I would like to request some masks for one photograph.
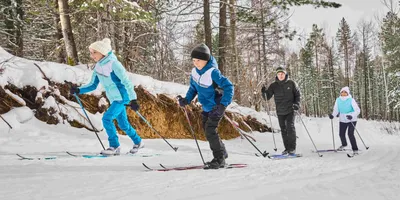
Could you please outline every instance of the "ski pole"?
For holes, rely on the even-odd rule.
[[[319,153],[319,152],[309,132],[299,112],[299,111],[296,110],[297,115],[298,114],[301,121],[311,141],[316,151],[319,156],[320,157],[324,156],[323,155]]]
[[[276,152],[277,151],[276,142],[274,134],[274,128],[273,130],[271,115],[270,115],[268,103],[266,103],[267,107],[267,113],[269,116],[271,129],[272,131],[273,140],[274,144],[274,151]]]
[[[367,147],[362,138],[355,126],[353,122],[351,122],[351,123],[356,131],[362,142],[363,142],[364,146],[366,149],[367,150],[370,148],[368,147]]]
[[[333,150],[335,150],[335,144],[334,133],[333,120],[332,118],[331,121],[332,132],[333,144]]]
[[[262,152],[258,149],[256,145],[254,145],[254,143],[250,141],[246,135],[247,134],[243,134],[241,129],[237,126],[237,124],[232,121],[225,113],[224,116],[235,128],[240,134],[241,136],[242,134],[242,137],[246,138],[257,151],[261,153],[260,154],[264,157],[268,157],[266,156],[270,153],[265,152],[267,151]]]
[[[239,129],[241,130],[242,134],[247,136],[249,138],[254,142],[257,142],[255,138],[251,136],[241,129],[239,128],[239,124],[237,122],[233,121],[234,124],[235,122],[235,124],[238,128]],[[253,131],[249,125],[245,123],[243,124],[245,125],[249,128],[252,133]],[[244,138],[241,134],[241,139],[242,139]]]
[[[97,129],[95,128],[86,112],[77,94],[75,93],[73,94],[78,102],[86,117],[93,129],[103,149],[104,151],[105,149],[105,148],[99,137]],[[64,81],[66,83],[70,85],[70,87],[72,86],[72,82]]]
[[[10,127],[11,130],[12,128],[12,127],[0,114],[0,118]]]
[[[157,132],[148,121],[137,111],[136,112],[136,113],[149,127],[163,139],[175,152],[178,150],[178,147],[173,147],[159,132],[158,134],[158,130]]]
[[[206,164],[205,162],[201,151],[196,137],[190,121],[189,117],[187,113],[187,111],[185,107],[183,107],[183,108],[185,115],[186,118],[188,122],[192,136],[193,136],[195,141],[200,155],[203,163],[205,166]]]
[[[105,149],[105,148],[99,137],[97,130],[92,123],[83,106],[77,94],[75,93],[74,95],[81,107],[86,117],[93,129],[103,149],[104,151]]]

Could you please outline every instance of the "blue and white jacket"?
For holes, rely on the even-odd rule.
[[[132,100],[135,100],[137,97],[135,92],[133,83],[130,81],[126,73],[126,70],[111,51],[106,56],[96,63],[90,82],[83,86],[79,87],[81,94],[87,93],[96,89],[99,83],[103,85],[108,99],[111,103],[115,101],[122,101],[123,103],[127,103]]]
[[[234,93],[234,87],[230,80],[221,74],[215,59],[212,55],[206,66],[199,70],[195,67],[192,69],[189,89],[186,95],[186,101],[191,102],[198,94],[198,99],[202,106],[204,112],[210,112],[217,104],[221,104],[227,107],[232,101]],[[218,86],[223,89],[223,93],[222,98],[219,98],[217,93],[216,88],[214,88],[213,82]]]

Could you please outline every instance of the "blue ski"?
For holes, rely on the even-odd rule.
[[[313,153],[317,153],[318,151],[318,153],[325,152],[348,152],[353,150],[349,149],[337,150],[335,149],[326,149],[322,150],[317,150],[319,151],[312,150]]]
[[[158,156],[162,154],[130,154],[130,153],[118,155],[112,155],[94,154],[80,154],[72,153],[67,151],[66,153],[71,156],[74,157],[92,158],[104,158],[116,156],[122,156],[145,157],[149,157]]]
[[[289,154],[285,155],[279,154],[274,154],[276,155],[271,155],[267,156],[271,159],[273,159],[277,160],[282,159],[295,158],[302,157],[302,154]]]
[[[337,152],[337,150],[335,149],[326,149],[322,150],[317,150],[319,151],[312,150],[313,153],[317,153],[328,152]]]
[[[38,157],[31,157],[23,156],[19,154],[15,154],[19,157],[20,157],[20,160],[52,160],[57,158],[56,156],[52,156]]]

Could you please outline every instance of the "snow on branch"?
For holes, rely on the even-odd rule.
[[[21,105],[24,106],[26,106],[26,102],[21,98],[17,95],[13,93],[7,89],[5,89],[6,95],[7,93],[10,97]]]
[[[135,2],[131,2],[127,0],[123,0],[124,2],[132,6],[133,7],[138,8],[142,8]]]

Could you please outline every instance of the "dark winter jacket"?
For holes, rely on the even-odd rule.
[[[292,80],[288,79],[288,75],[286,75],[285,79],[281,81],[279,81],[277,77],[275,81],[275,82],[270,85],[263,95],[266,95],[268,101],[273,95],[274,97],[275,103],[276,105],[277,115],[285,115],[290,113],[293,112],[293,105],[295,104],[299,106],[300,108],[300,91],[296,83]]]

